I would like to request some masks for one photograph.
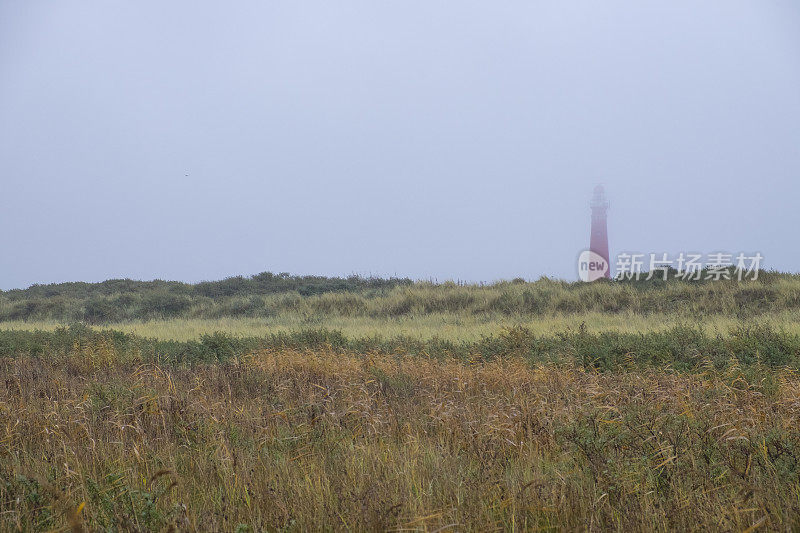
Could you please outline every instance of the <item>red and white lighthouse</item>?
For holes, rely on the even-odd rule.
[[[611,278],[610,270],[608,237],[607,230],[607,214],[610,204],[605,195],[604,187],[601,185],[597,185],[594,190],[593,196],[590,203],[591,213],[591,225],[590,250],[605,260],[608,267],[605,273],[605,278]]]

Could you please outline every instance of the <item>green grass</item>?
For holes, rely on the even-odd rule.
[[[800,312],[800,275],[766,272],[756,281],[688,282],[679,280],[581,283],[544,279],[533,282],[519,280],[482,285],[439,284],[393,280],[320,280],[309,286],[287,280],[278,284],[238,278],[207,284],[190,285],[171,282],[135,282],[128,280],[114,280],[100,284],[67,284],[33,287],[27,290],[0,292],[0,321],[84,322],[99,325],[169,319],[216,319],[229,318],[306,320],[348,318],[389,319],[445,315],[456,315],[466,320],[472,318],[479,322],[499,316],[532,320],[561,315],[603,314],[628,316],[651,315],[677,315],[687,318],[711,316],[750,318],[770,313]]]
[[[154,362],[187,365],[240,358],[259,350],[286,349],[314,351],[323,350],[344,354],[380,354],[415,357],[453,358],[463,361],[487,361],[508,357],[521,358],[532,363],[551,362],[566,362],[598,370],[655,366],[690,372],[709,366],[724,368],[732,365],[800,368],[800,335],[763,323],[746,323],[731,328],[724,335],[685,323],[668,328],[644,332],[590,331],[582,325],[558,332],[540,334],[521,326],[510,327],[474,340],[449,340],[437,337],[421,339],[399,335],[390,337],[382,335],[355,337],[324,328],[271,333],[259,336],[232,335],[220,332],[202,335],[197,339],[181,341],[143,337],[115,330],[96,330],[83,325],[56,328],[50,331],[36,330],[0,330],[0,357],[42,357],[55,360],[79,353],[90,359],[112,359],[145,364]]]
[[[111,329],[141,336],[168,340],[185,341],[197,339],[204,335],[220,332],[236,336],[262,336],[272,333],[287,333],[300,330],[324,328],[340,331],[348,337],[407,337],[423,340],[438,338],[453,341],[475,341],[484,336],[496,334],[505,328],[522,326],[539,335],[553,334],[582,326],[591,332],[611,331],[625,333],[644,333],[669,329],[681,323],[701,326],[708,332],[726,335],[732,328],[755,320],[792,333],[800,334],[800,311],[792,310],[760,314],[756,317],[742,318],[726,315],[704,315],[698,318],[673,313],[643,315],[626,312],[613,314],[595,312],[536,317],[526,316],[510,316],[496,313],[482,315],[443,313],[390,317],[338,316],[285,314],[267,318],[223,317],[214,319],[194,318],[183,318],[117,322],[94,326],[95,330]],[[66,323],[50,320],[0,322],[0,330],[37,330],[52,331]]]

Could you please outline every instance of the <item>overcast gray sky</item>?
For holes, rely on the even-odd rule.
[[[0,289],[67,280],[95,281],[115,277],[199,280],[265,271],[341,275],[351,274],[477,280],[547,275],[576,279],[576,257],[589,243],[589,201],[594,183],[603,182],[612,203],[609,224],[612,252],[761,251],[767,267],[800,271],[797,229],[800,223],[800,6],[796,0],[376,1],[345,1],[57,0],[0,0]]]

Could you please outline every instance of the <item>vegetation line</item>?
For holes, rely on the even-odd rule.
[[[401,279],[297,277],[264,273],[249,278],[237,277],[215,282],[193,284],[159,281],[110,280],[102,283],[70,283],[33,286],[27,289],[0,292],[0,321],[39,320],[101,324],[138,320],[238,317],[269,318],[288,314],[311,317],[352,317],[393,318],[445,313],[466,317],[493,315],[532,317],[589,313],[679,314],[688,318],[717,315],[747,318],[769,312],[800,310],[800,275],[763,271],[757,281],[692,281],[651,279],[635,281],[567,282],[544,278],[530,283],[520,279],[486,285],[463,285],[450,282],[438,284]]]
[[[721,369],[731,364],[800,368],[800,335],[776,329],[768,324],[753,323],[732,328],[727,335],[709,334],[700,326],[679,325],[665,330],[644,333],[590,332],[583,327],[550,335],[539,335],[523,327],[505,328],[497,334],[485,336],[476,341],[456,341],[434,338],[421,340],[407,337],[347,337],[337,330],[315,329],[275,333],[260,337],[235,336],[219,332],[202,336],[197,340],[173,341],[148,338],[113,330],[98,330],[79,324],[50,331],[0,330],[0,357],[34,356],[55,359],[82,354],[92,357],[98,349],[105,350],[108,357],[115,360],[185,364],[225,361],[265,349],[319,350],[336,353],[405,355],[455,359],[472,362],[513,356],[532,362],[574,362],[584,367],[605,370],[632,365],[668,366],[680,370],[691,370],[700,365],[712,365]]]

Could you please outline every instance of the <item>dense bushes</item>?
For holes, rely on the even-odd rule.
[[[385,279],[354,276],[346,278],[332,278],[316,276],[294,276],[265,272],[248,278],[240,276],[217,281],[192,284],[162,281],[109,280],[101,283],[85,283],[79,282],[32,286],[28,289],[0,291],[0,321],[36,320],[77,321],[98,324],[129,320],[141,320],[192,316],[214,318],[225,316],[269,316],[273,313],[290,310],[298,297],[323,296],[315,302],[321,312],[337,312],[352,313],[364,311],[361,298],[384,293],[395,287],[412,285],[411,279]],[[325,294],[344,293],[341,299],[324,299]]]

